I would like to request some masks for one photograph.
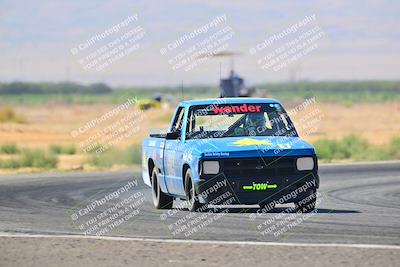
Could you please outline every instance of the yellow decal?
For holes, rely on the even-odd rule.
[[[277,144],[278,147],[282,149],[290,149],[291,147],[291,145],[289,144]]]
[[[261,145],[265,145],[269,146],[273,144],[270,141],[266,140],[262,140],[250,139],[248,138],[246,139],[239,140],[233,143],[236,146],[252,146]]]

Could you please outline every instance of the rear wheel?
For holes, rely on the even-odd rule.
[[[154,206],[158,209],[171,209],[173,205],[173,197],[170,196],[161,191],[161,190],[158,179],[158,174],[156,168],[154,168],[152,174],[152,194],[153,202]]]
[[[194,183],[192,178],[191,171],[189,168],[186,172],[185,177],[185,185],[186,203],[187,201],[189,211],[201,211],[201,210],[205,205],[199,202],[198,196],[197,195],[195,191]]]
[[[297,211],[299,211],[303,213],[309,213],[314,211],[316,206],[316,200],[317,198],[316,193],[316,189],[312,189],[311,191],[310,189],[310,193],[308,196],[297,202],[295,202],[295,206]]]

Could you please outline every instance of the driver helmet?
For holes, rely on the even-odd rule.
[[[256,135],[257,131],[264,131],[264,130],[266,127],[266,120],[263,113],[250,113],[252,114],[247,114],[245,121],[245,126],[250,135]]]

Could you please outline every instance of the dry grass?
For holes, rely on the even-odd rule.
[[[79,142],[91,136],[101,127],[105,127],[117,119],[129,114],[132,110],[124,112],[76,138],[71,137],[70,132],[82,126],[89,121],[110,110],[116,106],[110,105],[97,104],[92,105],[24,106],[18,106],[14,108],[19,114],[23,114],[30,123],[26,124],[4,123],[0,125],[0,139],[4,143],[16,143],[20,146],[37,147],[46,148],[52,144],[66,145],[75,144],[79,151]],[[315,106],[320,110],[323,116],[316,133],[305,138],[312,141],[323,138],[339,139],[350,134],[357,134],[373,144],[384,144],[400,133],[400,101],[390,103],[361,103],[349,105],[334,103],[319,103]],[[139,144],[152,128],[166,128],[169,124],[169,120],[174,108],[163,107],[165,108],[144,111],[143,120],[137,133],[130,138],[122,140],[118,145],[122,147],[131,144]],[[301,135],[305,135],[300,123],[301,113],[293,119]],[[295,103],[285,104],[286,109],[293,107]]]
[[[27,147],[35,147],[46,148],[53,144],[62,145],[67,145],[74,144],[79,152],[79,142],[83,141],[114,122],[136,111],[132,109],[123,111],[117,116],[111,118],[75,138],[70,135],[71,131],[78,129],[95,118],[100,116],[113,109],[116,106],[110,105],[97,104],[95,105],[64,105],[52,106],[48,105],[44,106],[16,106],[15,108],[20,114],[24,114],[30,122],[29,124],[20,124],[8,123],[0,125],[0,140],[5,143],[17,143],[17,145]],[[139,144],[148,133],[149,129],[167,127],[170,122],[163,122],[168,117],[164,114],[171,111],[168,109],[159,109],[144,111],[143,116],[144,120],[140,123],[137,134],[120,141],[117,146],[124,147],[131,144]]]
[[[351,134],[359,136],[365,139],[371,144],[382,145],[388,143],[393,138],[399,135],[400,131],[400,102],[391,102],[387,103],[359,103],[350,105],[335,103],[320,103],[316,104],[316,108],[318,108],[323,116],[321,120],[317,125],[318,127],[315,133],[307,137],[305,132],[302,128],[301,120],[309,111],[308,109],[293,118],[295,125],[301,136],[310,141],[315,141],[322,138],[337,139],[341,139]],[[288,106],[294,106],[293,104]]]
[[[73,139],[70,133],[97,117],[113,109],[116,105],[104,104],[82,105],[77,104],[69,105],[48,105],[39,106],[16,106],[12,108],[15,114],[21,114],[30,124],[20,124],[11,121],[0,124],[0,136],[1,144],[14,143],[19,147],[38,148],[48,150],[51,145],[64,146],[74,146],[76,150],[76,155],[59,155],[59,169],[82,169],[86,159],[79,143],[94,135],[100,130],[133,112],[134,108],[126,110]],[[350,134],[358,135],[373,145],[383,145],[389,143],[392,138],[400,134],[400,101],[388,103],[360,103],[348,105],[336,103],[317,103],[316,107],[323,113],[322,121],[318,122],[316,132],[311,135],[306,136],[301,124],[301,113],[293,118],[300,135],[309,141],[314,142],[320,139],[334,139],[338,140]],[[175,107],[168,107],[164,106],[159,109],[155,109],[144,111],[142,120],[137,126],[137,132],[130,136],[116,143],[114,147],[123,150],[132,145],[140,145],[143,139],[147,137],[150,129],[168,127],[170,118]],[[293,107],[296,103],[285,104],[286,109]]]
[[[12,107],[8,106],[4,106],[0,107],[0,123],[12,122],[19,123],[27,123],[27,121],[25,117],[21,115],[16,113]]]

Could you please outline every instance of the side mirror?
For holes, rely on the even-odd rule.
[[[168,132],[166,135],[166,139],[169,140],[176,140],[180,138],[180,131],[176,131],[172,132]]]

